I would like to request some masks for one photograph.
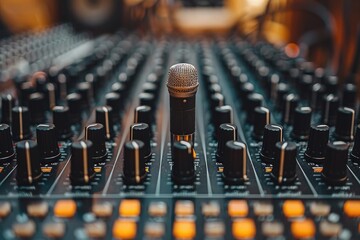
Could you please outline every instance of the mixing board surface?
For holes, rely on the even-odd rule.
[[[339,85],[337,78],[299,58],[289,58],[283,51],[267,43],[252,44],[239,38],[228,40],[207,40],[155,39],[122,32],[93,38],[73,33],[67,26],[60,26],[37,36],[25,35],[5,40],[0,45],[2,73],[14,79],[15,86],[3,92],[0,131],[0,239],[113,239],[354,239],[359,239],[360,215],[360,133],[356,114],[356,86],[352,84]],[[169,68],[178,63],[190,63],[197,69],[199,85],[196,95],[195,128],[193,150],[189,151],[184,141],[174,143],[170,131],[170,104],[167,84]],[[15,58],[18,51],[22,53],[22,59]]]

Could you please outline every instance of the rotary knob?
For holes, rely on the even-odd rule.
[[[144,93],[144,92],[139,94],[139,101],[140,105],[145,105],[149,106],[153,108],[155,104],[155,96],[153,94],[149,93]]]
[[[115,121],[119,120],[120,116],[120,112],[122,104],[120,94],[119,94],[115,92],[110,92],[105,95],[106,103],[106,105],[111,107],[113,111],[112,117],[113,119],[113,121]]]
[[[12,110],[12,132],[14,140],[22,140],[27,139],[31,137],[30,124],[30,120],[29,111],[27,107],[19,106],[18,107],[14,107]]]
[[[82,110],[81,95],[77,93],[72,93],[68,95],[67,94],[66,101],[67,99],[67,104],[69,108],[69,113],[71,121],[71,123],[77,123],[81,122],[82,118]]]
[[[11,133],[9,125],[5,124],[0,124],[0,143],[1,141],[0,148],[0,162],[5,162],[13,159],[15,155]]]
[[[70,179],[73,185],[79,185],[86,184],[90,183],[91,179],[95,176],[94,165],[92,158],[93,145],[91,141],[81,141],[72,143],[71,148],[71,161]]]
[[[45,98],[44,94],[37,92],[32,94],[29,97],[29,105],[30,119],[33,124],[36,124],[44,122],[45,118],[45,106],[46,108],[45,102]]]
[[[344,107],[353,108],[354,110],[356,103],[357,93],[357,89],[355,84],[353,84],[347,83],[349,84],[345,84],[344,87],[342,97],[342,106]]]
[[[185,141],[178,141],[180,142],[175,141],[172,147],[172,161],[173,159],[172,177],[173,179],[176,184],[190,184],[194,182],[195,176],[194,164],[193,151],[192,147],[190,143]]]
[[[270,110],[264,107],[256,107],[254,110],[253,130],[253,136],[257,139],[259,140],[263,138],[264,131],[264,127],[268,124],[270,124]]]
[[[97,123],[101,123],[104,127],[105,129],[105,133],[106,139],[111,139],[115,135],[113,127],[114,126],[113,121],[112,117],[111,119],[112,112],[112,108],[109,106],[102,106],[96,108],[96,121]]]
[[[275,158],[276,148],[275,146],[277,142],[282,142],[283,136],[283,130],[282,126],[274,124],[269,124],[265,126],[262,147],[260,153],[261,159],[265,162],[269,163],[273,163]]]
[[[357,126],[356,133],[353,147],[350,155],[353,161],[360,163],[360,124],[358,125]]]
[[[56,129],[54,124],[39,124],[36,129],[36,134],[40,157],[42,159],[41,163],[48,163],[56,161],[60,156],[59,146],[58,146]]]
[[[310,126],[311,122],[312,111],[310,107],[298,107],[295,109],[294,118],[294,122],[293,126],[292,135],[295,138],[299,140],[303,140],[308,139]]]
[[[11,112],[13,107],[15,107],[15,101],[14,97],[10,94],[5,94],[7,95],[2,96],[1,101],[1,122],[3,123],[10,124],[11,122]]]
[[[230,183],[237,183],[245,181],[248,179],[247,174],[247,149],[245,144],[241,142],[235,141],[229,141],[225,144],[223,167],[224,165],[223,175],[226,181]]]
[[[23,140],[25,141],[18,142],[16,146],[17,162],[17,172],[16,177],[18,184],[23,185],[30,185],[38,181],[42,174],[39,161],[39,153],[38,146],[36,142],[31,140]]]
[[[339,105],[339,98],[332,94],[330,94],[323,97],[322,114],[322,121],[323,123],[328,125],[331,126],[335,125],[337,112]]]
[[[326,148],[329,138],[329,127],[326,125],[318,125],[314,126],[311,126],[307,148],[305,152],[305,158],[312,162],[319,163],[323,163],[325,159],[325,156]]]
[[[134,114],[134,123],[147,123],[150,127],[152,124],[152,110],[150,106],[143,105],[141,106],[136,107]]]
[[[235,141],[238,139],[237,129],[236,125],[228,123],[224,123],[219,126],[218,144],[217,149],[217,156],[219,161],[221,162],[223,161],[225,146],[227,142],[232,140]]]
[[[105,129],[103,125],[98,123],[88,125],[85,129],[85,140],[91,141],[93,145],[93,148],[91,158],[92,158],[94,163],[100,162],[106,159],[107,153],[108,155],[107,151],[105,141],[106,143],[106,138]]]
[[[277,183],[280,184],[285,184],[293,182],[296,178],[296,165],[297,147],[295,142],[277,142],[275,146],[276,151],[275,154],[275,160],[273,164],[272,175]]]
[[[71,130],[71,125],[69,119],[69,108],[66,106],[55,106],[52,111],[53,115],[53,122],[56,127],[57,131],[57,136],[59,140],[66,140],[72,137],[73,133]]]
[[[355,122],[355,112],[353,109],[346,107],[340,107],[342,108],[338,108],[337,115],[337,117],[335,127],[335,138],[342,141],[352,141],[353,139],[353,129]]]
[[[290,124],[293,122],[295,109],[297,108],[299,102],[299,98],[297,95],[290,93],[292,94],[288,94],[283,97],[284,99],[283,110],[282,115],[284,124],[285,123]]]
[[[151,137],[149,125],[145,123],[135,123],[130,126],[130,140],[139,140],[143,142],[144,144],[144,155],[147,160],[151,155],[151,143],[150,141]]]
[[[215,132],[216,136],[218,136],[219,128],[220,125],[224,123],[228,123],[232,124],[233,122],[233,110],[231,106],[227,105],[223,106],[217,107],[215,109],[214,118],[214,122]]]
[[[144,147],[144,143],[138,140],[132,140],[134,141],[130,141],[125,144],[124,153],[124,162],[123,169],[124,179],[127,183],[132,184],[139,184],[143,181],[146,176],[145,166],[144,151],[143,152]]]

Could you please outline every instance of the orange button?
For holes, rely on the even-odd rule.
[[[196,227],[194,222],[190,220],[177,220],[174,222],[173,229],[173,236],[177,239],[192,239],[195,237],[196,233]]]
[[[75,201],[73,200],[67,199],[69,200],[59,200],[55,203],[54,210],[54,215],[57,217],[66,218],[70,218],[74,216],[76,212],[77,207]]]
[[[136,237],[137,227],[136,222],[130,220],[127,220],[119,219],[115,221],[113,227],[113,237],[117,239],[133,239]]]
[[[352,218],[356,217],[360,217],[360,200],[347,200],[344,204],[343,210],[348,217],[352,217]]]
[[[125,217],[136,217],[140,215],[141,209],[140,201],[136,199],[124,199],[120,204],[119,208],[119,212],[120,216]]]
[[[298,200],[286,200],[283,205],[283,211],[284,215],[288,218],[300,217],[304,215],[305,209],[304,205],[303,205],[302,201]]]
[[[292,222],[291,225],[291,231],[294,237],[294,238],[299,239],[306,238],[310,238],[314,237],[316,231],[314,222],[313,221],[309,219],[304,219],[306,220],[301,220]]]
[[[254,221],[251,219],[248,218],[244,219],[240,219],[233,222],[232,227],[232,233],[235,239],[245,239],[254,238],[256,234],[256,227]]]
[[[246,201],[244,200],[230,200],[228,204],[228,213],[230,217],[243,217],[247,216],[248,212],[248,205]]]

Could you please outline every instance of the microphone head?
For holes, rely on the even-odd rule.
[[[198,80],[198,76],[196,68],[192,65],[187,63],[180,63],[174,65],[170,67],[169,71],[167,84],[168,90],[170,95],[174,97],[184,98],[193,96],[196,92],[199,84]]]

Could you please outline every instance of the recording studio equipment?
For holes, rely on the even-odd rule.
[[[301,57],[287,55],[284,49],[264,41],[249,41],[241,37],[188,39],[174,36],[157,37],[126,31],[96,36],[74,32],[70,25],[61,25],[40,33],[23,35],[0,40],[0,77],[10,83],[1,91],[0,159],[0,239],[246,239],[338,239],[345,240],[360,239],[360,142],[359,105],[355,95],[357,87],[354,83],[341,83],[341,79]]]

